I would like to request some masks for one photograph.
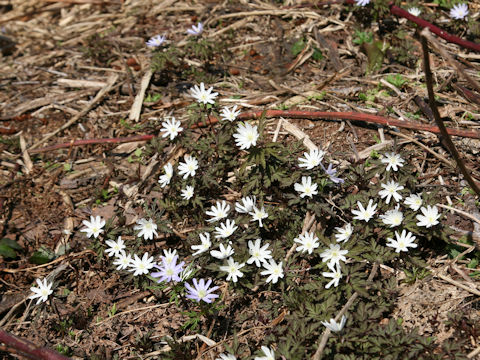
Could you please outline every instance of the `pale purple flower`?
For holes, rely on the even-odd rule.
[[[166,39],[166,36],[164,35],[156,35],[148,40],[146,43],[147,46],[151,48],[155,48],[161,46]]]
[[[324,168],[323,168],[326,174],[329,175],[330,179],[333,183],[344,183],[344,179],[342,179],[336,176],[337,170],[333,168],[333,164],[330,163],[326,169]]]
[[[454,5],[452,9],[450,11],[450,17],[454,18],[452,19],[462,20],[467,16],[469,12],[468,9],[468,5],[464,3],[462,3],[460,4]]]
[[[197,26],[193,25],[192,25],[191,29],[188,29],[187,32],[188,34],[196,36],[201,35],[203,31],[203,25],[200,21]]]
[[[155,278],[160,278],[156,281],[159,283],[164,281],[169,282],[173,281],[177,282],[181,281],[179,274],[183,271],[183,267],[186,262],[183,262],[176,264],[178,256],[174,256],[173,260],[170,262],[166,261],[162,261],[162,263],[160,266],[155,264],[154,267],[160,270],[159,272],[151,272],[151,276]],[[163,256],[161,260],[165,260]]]
[[[202,300],[207,303],[211,303],[214,299],[220,296],[212,293],[220,287],[216,286],[209,288],[212,282],[211,278],[205,283],[205,279],[200,279],[198,282],[196,278],[193,278],[193,286],[185,282],[185,286],[188,291],[186,297],[193,300],[199,302]]]

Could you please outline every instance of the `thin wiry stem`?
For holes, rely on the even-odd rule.
[[[423,53],[425,79],[427,87],[430,108],[432,109],[435,121],[446,144],[451,154],[455,160],[459,168],[465,179],[476,194],[480,196],[480,190],[476,183],[471,177],[469,172],[459,154],[449,135],[437,108],[434,95],[432,76],[430,67],[428,42],[427,38],[429,30],[428,29],[424,29],[421,34],[421,41]]]

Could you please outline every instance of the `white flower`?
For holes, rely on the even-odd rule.
[[[323,272],[322,274],[323,276],[328,278],[332,278],[332,279],[324,288],[329,289],[333,284],[336,288],[337,287],[339,283],[339,281],[342,277],[340,266],[338,263],[329,263],[327,264],[328,268],[333,272]]]
[[[90,216],[90,221],[84,220],[81,222],[87,227],[85,228],[80,230],[81,232],[85,232],[87,237],[90,238],[92,235],[95,239],[96,238],[100,235],[99,234],[103,232],[103,229],[102,229],[105,225],[105,220],[104,220],[99,216],[95,216],[97,217]]]
[[[405,199],[404,204],[408,206],[409,206],[409,208],[415,211],[418,211],[422,205],[423,201],[422,200],[421,194],[412,194],[406,198]]]
[[[407,252],[408,251],[408,247],[416,248],[417,246],[418,245],[413,242],[417,238],[411,234],[413,233],[408,232],[407,234],[406,230],[403,230],[400,236],[396,230],[395,233],[396,240],[395,240],[391,238],[387,238],[388,243],[385,245],[389,247],[395,248],[395,252],[400,253],[398,252],[403,251]]]
[[[239,148],[243,150],[248,149],[252,146],[256,146],[256,142],[259,136],[258,130],[257,126],[253,126],[249,123],[240,123],[237,128],[237,133],[233,134],[236,144]]]
[[[299,163],[299,167],[304,167],[308,170],[312,169],[319,165],[321,162],[325,154],[325,152],[321,150],[317,149],[311,149],[309,153],[305,152],[304,153],[304,158],[300,157],[299,159],[298,157]]]
[[[186,188],[181,190],[181,195],[184,200],[188,200],[192,198],[194,194],[194,187],[192,186],[188,186],[187,184]]]
[[[172,249],[163,249],[163,252],[164,256],[161,256],[162,261],[165,265],[169,265],[170,264],[174,261],[176,256],[178,257],[177,251],[176,249],[170,250]]]
[[[226,120],[232,122],[235,120],[240,113],[240,110],[237,110],[237,104],[230,109],[226,107],[223,108],[220,114],[223,120]]]
[[[411,15],[416,16],[418,17],[421,13],[421,10],[418,8],[416,7],[412,7],[408,9],[408,11]]]
[[[370,3],[370,0],[355,0],[356,4],[356,5],[364,7],[362,6],[364,6]]]
[[[300,197],[303,198],[307,196],[311,198],[318,193],[317,189],[318,185],[316,183],[312,184],[312,180],[310,176],[306,177],[302,175],[302,183],[295,183],[294,186],[295,191],[300,192]]]
[[[458,20],[463,19],[469,14],[468,5],[464,3],[462,3],[460,4],[454,5],[452,9],[450,11],[450,17],[451,17]]]
[[[261,346],[261,348],[265,356],[263,357],[255,357],[254,360],[275,360],[275,355],[273,350],[265,346]]]
[[[397,200],[397,202],[402,199],[402,195],[397,192],[403,189],[405,188],[392,180],[385,184],[381,183],[381,187],[385,189],[380,191],[379,190],[379,194],[383,200],[384,197],[385,198],[387,199],[385,201],[388,205],[390,201],[392,197],[393,197],[396,202]]]
[[[330,319],[329,322],[323,321],[321,322],[325,327],[334,332],[338,332],[342,330],[346,322],[346,316],[344,315],[343,314],[339,324],[334,320],[336,319]]]
[[[121,253],[117,256],[116,257],[114,262],[112,263],[115,265],[117,265],[117,270],[121,270],[125,269],[131,264],[132,260],[131,254],[127,254],[123,251],[121,251]]]
[[[179,275],[181,281],[185,281],[191,278],[192,275],[194,271],[194,267],[195,267],[193,263],[189,263],[185,268]]]
[[[185,155],[184,158],[185,162],[180,162],[178,166],[178,170],[180,175],[183,175],[183,179],[187,179],[190,176],[194,177],[198,168],[198,163],[197,159],[189,155]]]
[[[383,215],[378,216],[382,219],[383,224],[390,225],[389,227],[392,228],[398,226],[402,223],[403,219],[403,213],[399,210],[398,209],[398,204],[395,209],[389,210]]]
[[[130,267],[129,271],[134,272],[133,276],[136,276],[144,274],[148,274],[150,269],[155,265],[153,256],[149,257],[148,253],[149,252],[145,253],[141,259],[135,254],[133,259],[130,263]]]
[[[213,88],[213,87],[208,88],[210,89],[205,90],[205,86],[203,82],[201,82],[199,88],[196,84],[192,89],[190,89],[191,96],[195,98],[196,99],[198,103],[209,104],[213,104],[215,103],[214,99],[218,96],[218,92],[214,92],[212,94]]]
[[[234,254],[234,251],[230,244],[225,248],[226,247],[222,244],[220,244],[219,249],[220,250],[214,250],[210,251],[211,256],[221,260],[231,256]]]
[[[336,244],[330,244],[330,248],[323,251],[320,255],[322,257],[322,261],[327,262],[328,260],[328,264],[339,264],[341,260],[342,261],[346,261],[346,257],[345,256],[348,252],[348,250],[341,250],[340,245]]]
[[[273,284],[277,283],[278,279],[284,277],[283,269],[282,266],[283,262],[281,262],[277,264],[273,259],[269,259],[269,263],[263,263],[263,267],[267,270],[262,271],[260,275],[269,275],[265,282],[272,282]]]
[[[151,48],[155,48],[161,46],[167,37],[164,35],[156,35],[148,40],[146,43],[147,46]]]
[[[343,227],[341,228],[337,227],[334,229],[338,232],[335,236],[337,242],[347,242],[353,233],[353,228],[351,224],[349,223],[348,223]]]
[[[237,360],[237,359],[234,355],[230,354],[220,354],[220,357],[215,360]]]
[[[138,225],[134,226],[134,230],[140,230],[140,232],[136,235],[139,237],[143,236],[145,240],[152,239],[153,239],[154,235],[157,236],[157,226],[153,221],[152,219],[147,220],[142,218],[142,219],[136,221]]]
[[[36,279],[36,284],[37,282],[38,287],[31,287],[30,290],[35,294],[33,294],[28,298],[30,299],[34,299],[38,298],[36,305],[37,305],[42,302],[46,302],[47,301],[49,296],[53,293],[52,287],[54,282],[48,283],[46,278],[44,278],[42,282],[40,279]]]
[[[171,163],[167,163],[163,168],[165,172],[165,174],[160,176],[159,181],[158,181],[163,189],[165,187],[170,183],[170,181],[173,175],[173,167]]]
[[[252,264],[254,261],[257,267],[261,267],[261,263],[266,263],[267,260],[272,258],[270,250],[267,250],[269,246],[268,243],[261,246],[261,239],[256,239],[254,243],[250,240],[248,242],[249,253],[251,257],[247,260],[247,264]]]
[[[438,219],[440,218],[440,214],[438,213],[438,209],[436,206],[432,206],[428,205],[427,208],[423,207],[420,209],[423,215],[417,215],[416,217],[418,221],[416,225],[419,226],[423,226],[427,228],[429,228],[439,223]]]
[[[227,217],[228,213],[230,210],[230,205],[227,204],[225,200],[221,201],[223,202],[216,201],[216,206],[212,206],[210,211],[206,211],[206,214],[212,217],[211,219],[207,220],[207,222],[214,222],[224,218]]]
[[[172,140],[184,129],[180,126],[181,122],[176,120],[175,117],[170,117],[172,118],[161,123],[163,127],[159,130],[165,133],[161,136],[164,137],[170,136],[170,140]]]
[[[262,219],[268,218],[268,214],[265,210],[265,208],[263,205],[261,209],[258,209],[255,205],[252,212],[249,212],[249,215],[253,216],[251,221],[258,221],[260,227],[263,227]]]
[[[192,245],[191,248],[193,250],[197,250],[196,252],[191,255],[194,256],[195,256],[200,254],[206,251],[208,251],[211,246],[210,234],[205,232],[206,233],[200,234],[201,244],[199,245]]]
[[[297,251],[307,252],[311,255],[314,249],[319,247],[318,237],[313,233],[315,232],[308,233],[307,231],[307,233],[299,235],[298,238],[293,239],[295,240],[293,241],[302,245],[296,248]]]
[[[253,197],[243,197],[241,200],[242,203],[238,202],[236,202],[235,206],[235,210],[240,213],[248,213],[252,211],[255,205],[256,200],[256,196],[251,196]]]
[[[218,267],[222,271],[224,271],[228,273],[226,280],[228,281],[232,280],[235,284],[237,282],[239,277],[243,277],[243,273],[239,270],[246,265],[245,264],[245,263],[240,264],[240,263],[234,261],[234,260],[231,256],[227,261],[227,265]]]
[[[119,236],[116,242],[112,240],[108,240],[107,239],[106,244],[110,247],[104,251],[106,252],[109,257],[114,256],[116,257],[120,255],[120,254],[126,246],[125,246],[124,242],[121,237],[122,236]]]
[[[374,200],[370,199],[366,209],[363,206],[359,201],[357,201],[357,205],[359,209],[360,210],[351,210],[351,212],[355,215],[354,219],[363,220],[367,222],[371,219],[376,212],[376,210],[377,204],[373,205],[373,201]]]
[[[235,226],[235,221],[234,221],[227,219],[225,223],[221,223],[219,227],[215,227],[216,233],[215,238],[227,238],[234,233],[234,232],[238,227],[239,226]]]
[[[403,167],[404,159],[402,159],[400,155],[392,152],[390,153],[386,153],[382,159],[381,160],[382,163],[386,163],[387,164],[386,171],[390,171],[391,168],[394,171],[398,171],[398,167]]]
[[[200,21],[197,26],[193,25],[192,25],[191,29],[188,29],[187,32],[188,34],[196,36],[200,35],[203,31],[203,25]]]

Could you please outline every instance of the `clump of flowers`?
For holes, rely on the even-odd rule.
[[[388,151],[367,170],[361,166],[345,169],[325,151],[318,148],[306,151],[295,143],[286,145],[270,142],[267,134],[261,134],[265,121],[232,123],[239,115],[238,107],[220,109],[215,102],[218,93],[202,84],[191,89],[191,94],[201,106],[192,103],[189,115],[196,120],[206,120],[197,112],[199,108],[224,120],[198,138],[186,125],[184,130],[173,117],[162,123],[163,143],[171,145],[172,139],[183,152],[169,158],[169,162],[159,169],[156,197],[144,203],[146,218],[141,218],[133,228],[138,233],[134,241],[125,243],[119,235],[117,241],[107,240],[106,256],[114,258],[113,265],[136,282],[149,281],[173,302],[185,308],[192,321],[186,320],[185,329],[212,322],[223,310],[223,298],[228,297],[232,307],[244,305],[252,291],[259,291],[265,299],[263,306],[276,315],[288,310],[297,321],[289,336],[300,344],[306,342],[310,344],[298,349],[279,346],[274,348],[285,358],[300,358],[313,349],[320,324],[333,332],[346,332],[369,321],[359,319],[364,311],[349,315],[349,326],[345,329],[346,317],[342,316],[337,322],[333,317],[339,312],[339,300],[363,290],[362,297],[368,297],[366,274],[374,262],[394,262],[421,247],[421,240],[440,227],[440,213],[427,193],[416,192],[407,160],[400,153]],[[146,241],[166,237],[166,242],[155,242],[155,246],[174,241],[179,244],[178,249],[164,249],[159,263],[146,251],[141,257],[135,253]],[[83,231],[89,236],[99,237],[105,222],[93,218]],[[274,359],[276,354],[271,347],[262,346],[261,351],[248,349],[257,360]],[[240,352],[226,348],[231,354],[220,354],[220,359],[234,359]],[[315,220],[309,229],[304,228],[308,214]],[[375,283],[375,293],[381,294],[381,280]],[[363,0],[357,2],[360,7],[369,3]],[[382,314],[389,307],[382,303]],[[233,328],[238,319],[232,319]]]

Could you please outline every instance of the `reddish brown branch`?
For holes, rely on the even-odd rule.
[[[0,342],[13,349],[19,354],[30,359],[41,360],[69,360],[70,358],[64,356],[52,350],[45,348],[39,347],[27,340],[16,337],[0,329]]]
[[[274,118],[283,117],[297,119],[308,119],[313,121],[317,121],[322,119],[358,121],[423,131],[440,134],[440,130],[437,126],[433,126],[412,122],[393,119],[375,115],[351,112],[315,112],[291,110],[290,111],[278,110],[267,110],[263,111],[245,112],[240,114],[236,119],[240,120],[257,119],[263,116],[266,118]],[[123,143],[141,141],[150,141],[156,136],[152,135],[139,135],[136,136],[120,138],[90,139],[73,141],[66,143],[57,144],[38,149],[31,150],[28,152],[32,154],[41,153],[66,148],[83,145],[114,143]],[[474,131],[447,128],[448,134],[455,136],[480,139],[480,132]],[[192,129],[215,124],[219,121],[216,117],[210,116],[206,123],[198,123],[191,126]]]
[[[314,121],[324,119],[335,119],[366,122],[415,130],[424,131],[440,134],[439,127],[413,122],[405,121],[369,114],[350,112],[331,112],[286,110],[268,110],[264,111],[244,112],[236,118],[240,120],[257,119],[263,116],[266,118],[273,118],[282,117],[298,119],[308,119]],[[471,138],[480,138],[480,132],[465,130],[448,128],[447,131],[450,135]],[[219,122],[215,117],[210,117],[206,124],[202,123],[195,124],[193,127],[202,127]]]

